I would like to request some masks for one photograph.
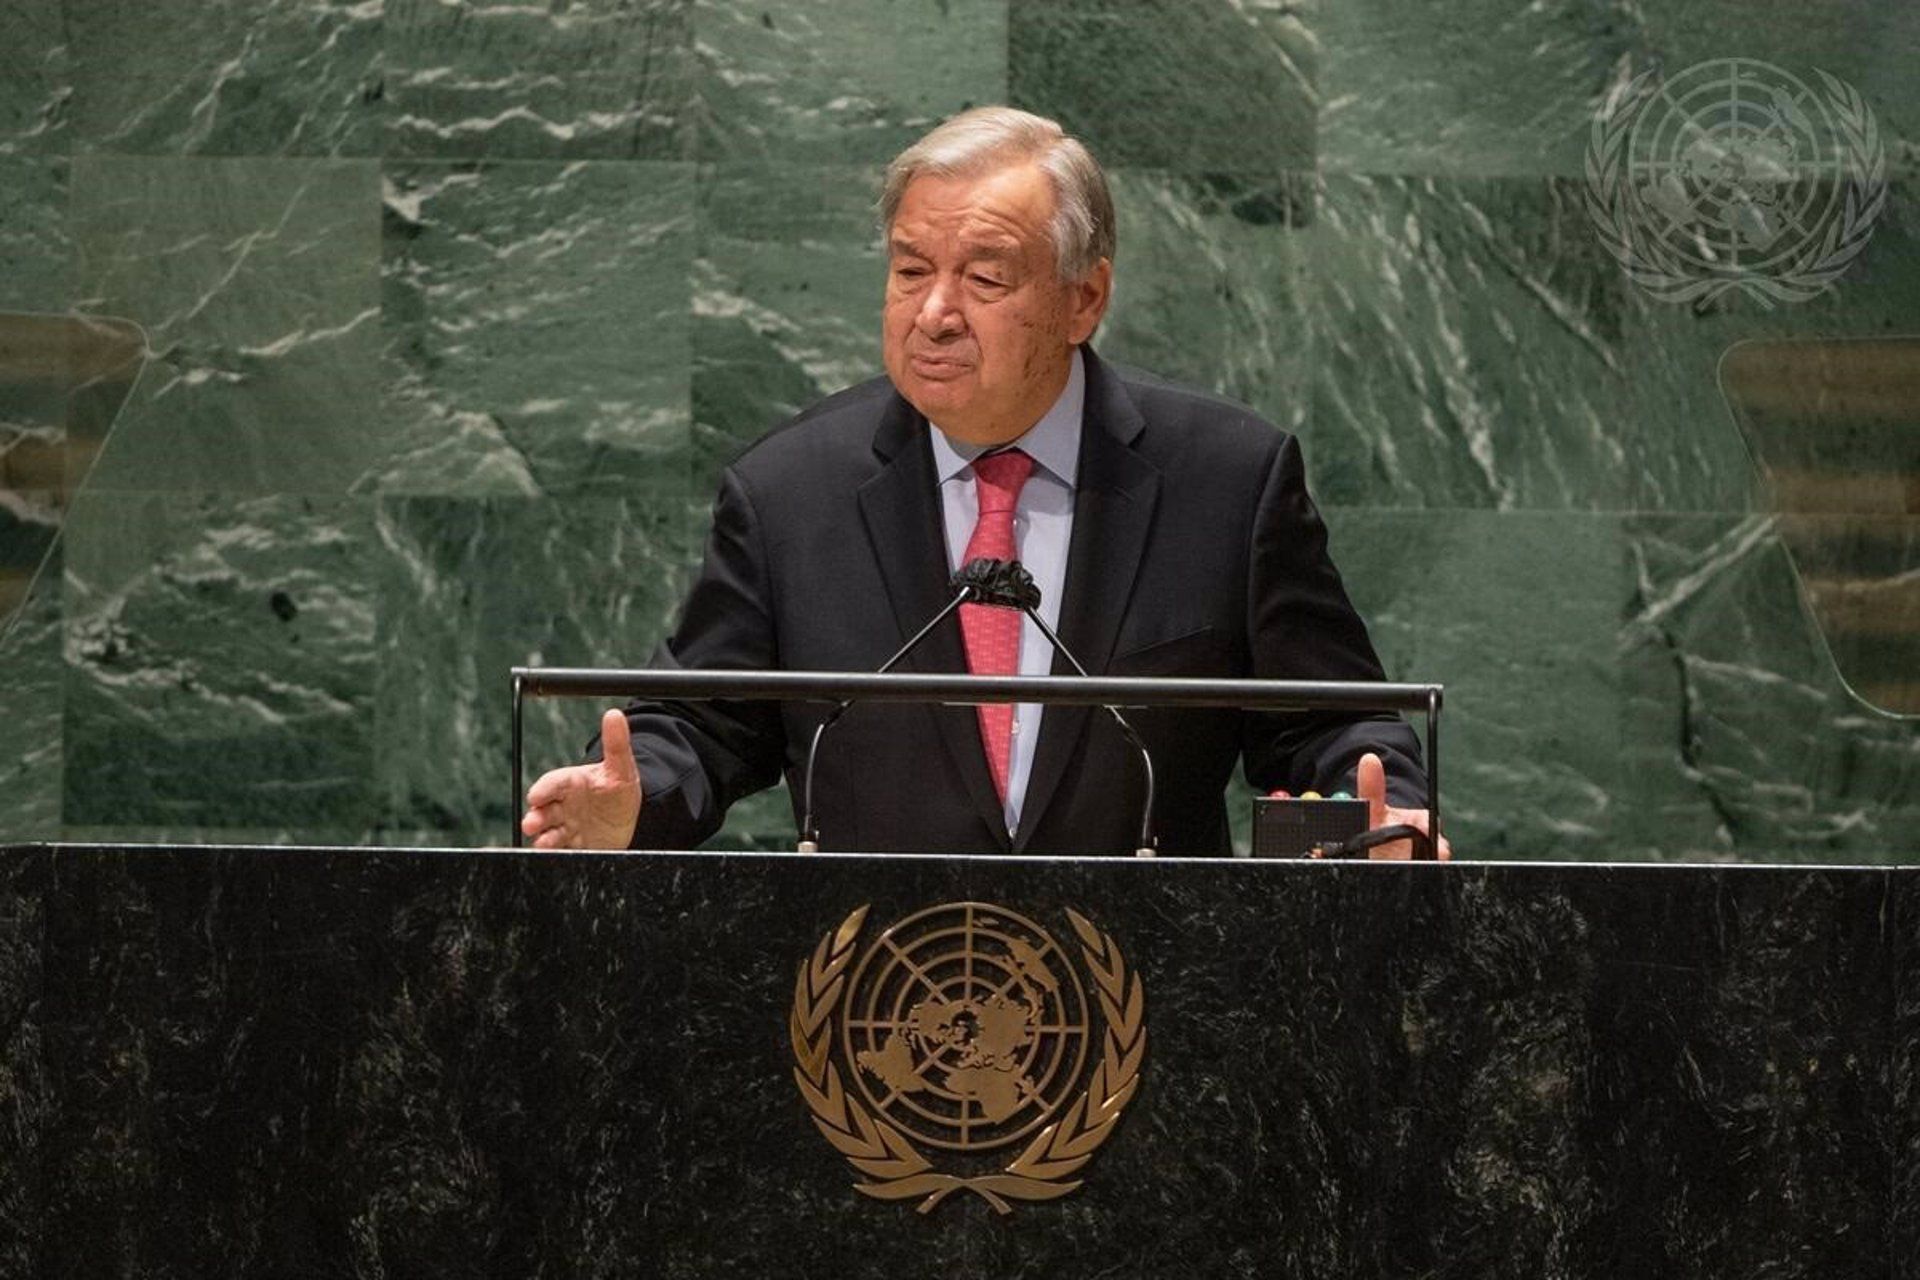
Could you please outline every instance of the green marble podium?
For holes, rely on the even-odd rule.
[[[1917,872],[1902,869],[1261,863],[1229,860],[1106,860],[27,845],[0,850],[0,1274],[11,1276],[1003,1276],[1886,1277],[1920,1254],[1920,1138],[1915,1119]],[[1082,993],[1091,1025],[1106,1019],[1082,921],[1123,965],[1130,1093],[1058,1199],[953,1192],[878,1200],[855,1186],[898,1179],[899,1165],[860,1169],[825,1133],[799,1081],[821,1026],[859,1017],[807,985],[818,957],[898,969],[880,934],[917,914],[968,902],[1046,934],[1018,963]],[[876,1121],[908,1114],[890,1099],[831,1026],[840,1093]],[[986,1155],[910,1144],[936,1172],[982,1177],[1030,1147],[1035,1130]],[[1089,1083],[1096,1047],[1052,1089],[1067,1099],[1118,1094],[1117,1077]],[[951,1012],[927,1036],[987,1040]],[[1039,979],[1001,985],[1008,998],[1056,999]],[[810,1025],[795,1003],[810,988],[829,1009]]]

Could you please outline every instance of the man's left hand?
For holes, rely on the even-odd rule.
[[[1373,753],[1366,753],[1360,760],[1357,771],[1357,789],[1359,798],[1368,802],[1369,830],[1391,825],[1408,824],[1425,834],[1429,831],[1427,810],[1395,808],[1387,804],[1385,769],[1380,757]],[[1384,844],[1369,851],[1369,858],[1380,860],[1407,860],[1413,857],[1413,842],[1407,838]],[[1438,857],[1442,861],[1451,859],[1451,846],[1444,836],[1439,840]]]

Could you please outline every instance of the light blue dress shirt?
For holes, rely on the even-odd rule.
[[[1073,521],[1073,505],[1085,394],[1084,364],[1077,348],[1072,355],[1068,380],[1059,398],[1034,426],[1013,443],[1037,463],[1016,500],[1014,527],[1016,554],[1042,592],[1038,612],[1050,628],[1057,629]],[[936,427],[929,432],[939,484],[950,571],[958,570],[977,521],[977,493],[971,461],[989,449],[954,441]],[[1008,833],[1017,832],[1043,714],[1040,704],[1016,704],[1012,723],[1005,816]],[[1051,673],[1054,651],[1031,619],[1025,619],[1021,633],[1018,671],[1025,676]]]

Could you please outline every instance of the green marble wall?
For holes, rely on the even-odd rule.
[[[115,0],[0,0],[0,312],[119,315],[145,326],[153,356],[96,457],[40,386],[11,382],[0,425],[0,566],[33,585],[0,646],[0,836],[478,843],[506,830],[506,667],[640,662],[666,624],[695,554],[716,468],[780,415],[874,371],[880,271],[870,213],[881,163],[931,122],[967,104],[1005,100],[1059,117],[1111,166],[1122,214],[1119,289],[1102,352],[1241,397],[1301,435],[1342,563],[1393,676],[1448,683],[1450,818],[1463,851],[1494,857],[1897,861],[1920,849],[1920,731],[1861,706],[1838,678],[1753,488],[1753,466],[1713,381],[1719,354],[1741,339],[1920,331],[1920,8],[1855,0],[1809,4],[1163,0],[609,0],[486,8],[420,0],[120,3]],[[1867,252],[1832,294],[1798,307],[1671,308],[1636,292],[1593,237],[1581,206],[1581,161],[1592,107],[1622,75],[1724,55],[1827,70],[1860,88],[1888,143],[1892,196]],[[593,706],[539,704],[530,733],[536,762],[567,758],[592,726]],[[783,797],[741,810],[727,840],[778,845],[791,837]]]

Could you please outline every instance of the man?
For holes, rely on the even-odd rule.
[[[750,447],[723,476],[704,566],[656,666],[871,671],[948,601],[950,572],[977,555],[1023,560],[1042,590],[1041,611],[1088,669],[1113,674],[1379,680],[1381,667],[1330,563],[1294,441],[1241,407],[1106,365],[1086,346],[1111,298],[1114,216],[1104,178],[1088,152],[1050,121],[1001,107],[958,115],[906,150],[890,167],[882,207],[889,259],[883,326],[885,377],[830,397]],[[933,852],[1124,852],[1135,847],[1140,768],[1111,722],[1084,707],[960,708],[873,704],[855,707],[827,736],[814,779],[825,848]],[[801,770],[820,705],[637,704],[603,717],[601,761],[550,771],[531,786],[522,828],[537,848],[691,847],[717,829],[731,801]],[[1157,827],[1167,852],[1226,852],[1224,784],[1241,755],[1255,785],[1327,792],[1356,785],[1381,822],[1424,823],[1424,814],[1388,807],[1386,771],[1402,804],[1417,796],[1418,744],[1398,718],[1190,711],[1135,713],[1157,768]],[[909,666],[924,671],[1065,672],[1035,628],[1009,611],[968,605],[925,643]]]

